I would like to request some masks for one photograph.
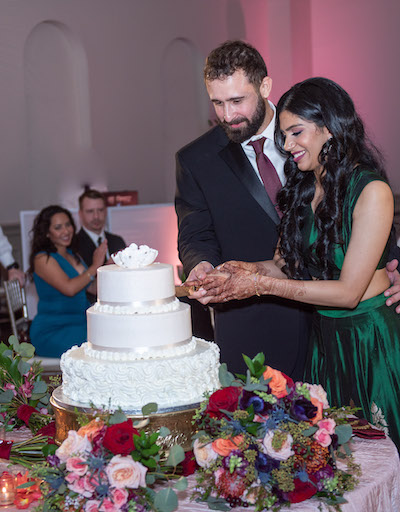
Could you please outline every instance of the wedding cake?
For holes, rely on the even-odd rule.
[[[115,264],[99,267],[97,274],[98,300],[87,312],[88,338],[81,347],[74,346],[61,356],[61,366],[63,378],[62,393],[73,401],[98,407],[120,408],[131,411],[139,411],[144,404],[157,402],[159,412],[196,404],[203,400],[203,394],[218,389],[219,349],[216,344],[192,337],[190,306],[176,299],[172,265],[153,262],[158,252],[145,246],[133,245],[113,256]]]

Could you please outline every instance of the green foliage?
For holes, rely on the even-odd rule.
[[[158,409],[158,407],[157,403],[149,403],[142,407],[142,412],[143,416],[147,416],[151,414],[156,413]]]
[[[154,505],[157,512],[173,512],[178,506],[178,499],[175,493],[172,488],[168,487],[169,488],[163,489],[156,494],[154,501]]]
[[[183,461],[185,457],[185,455],[184,451],[182,447],[178,445],[175,445],[170,449],[167,460],[165,464],[168,466],[172,466],[175,467]]]

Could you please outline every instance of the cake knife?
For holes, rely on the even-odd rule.
[[[175,286],[175,291],[176,297],[183,297],[188,296],[197,291],[198,287],[193,286],[181,285],[179,286]]]

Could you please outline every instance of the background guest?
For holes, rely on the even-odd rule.
[[[21,286],[24,286],[25,280],[25,276],[24,272],[19,269],[19,265],[14,258],[12,254],[12,247],[7,238],[4,234],[2,229],[0,226],[0,262],[7,271],[7,276],[9,280],[17,279],[20,283]]]
[[[39,298],[38,307],[38,312],[33,321],[30,330],[31,343],[35,346],[37,355],[51,357],[58,357],[70,347],[86,341],[86,310],[89,305],[86,295],[85,290],[93,281],[98,267],[103,264],[106,252],[106,245],[102,244],[93,251],[93,258],[88,267],[79,257],[76,250],[75,224],[69,211],[57,205],[52,205],[43,209],[36,217],[34,221],[29,271],[33,276]]]
[[[79,215],[82,227],[77,234],[78,252],[88,267],[92,261],[93,254],[96,248],[102,244],[104,244],[106,251],[106,256],[103,263],[112,263],[110,257],[113,253],[125,248],[126,244],[122,237],[105,231],[105,226],[107,214],[106,202],[102,193],[93,189],[86,189],[79,198]],[[88,298],[91,303],[96,302],[96,295],[92,290],[88,292]]]

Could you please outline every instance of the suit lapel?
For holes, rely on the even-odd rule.
[[[234,173],[253,197],[270,217],[275,224],[279,224],[280,220],[278,215],[264,187],[257,176],[252,166],[246,156],[240,144],[230,141],[219,153],[221,157]]]

